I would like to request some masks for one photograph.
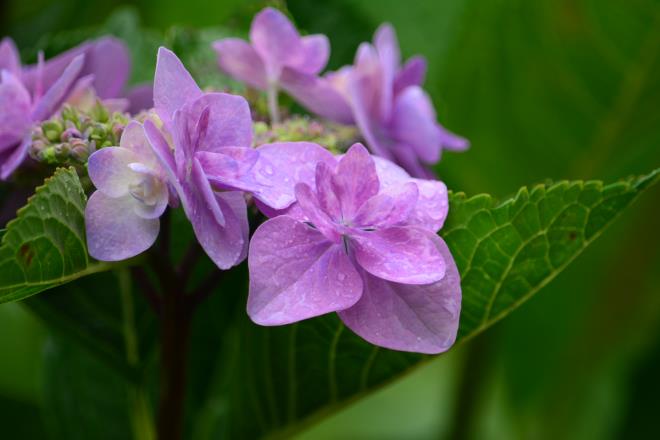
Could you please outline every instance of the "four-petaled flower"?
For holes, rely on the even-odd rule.
[[[88,249],[91,256],[101,261],[118,261],[132,257],[149,248],[156,240],[159,230],[159,219],[168,205],[169,193],[166,176],[145,136],[142,125],[136,122],[132,122],[124,129],[119,146],[100,149],[91,155],[88,162],[89,177],[97,189],[89,198],[85,212]]]
[[[249,255],[250,287],[247,312],[256,323],[264,325],[282,325],[336,311],[347,326],[370,343],[393,349],[429,353],[443,352],[453,344],[457,333],[461,296],[459,274],[446,245],[435,232],[442,224],[447,211],[446,188],[439,182],[411,179],[397,166],[380,162],[380,172],[376,163],[363,146],[356,144],[333,167],[324,162],[317,164],[314,188],[303,182],[296,186],[297,209],[267,221],[258,228],[251,241]]]
[[[228,38],[214,42],[213,46],[219,56],[219,64],[221,69],[233,77],[255,88],[269,92],[269,105],[271,113],[277,123],[277,90],[281,88],[297,97],[299,89],[304,85],[307,92],[313,94],[310,105],[323,100],[323,107],[330,103],[329,111],[344,105],[340,97],[331,91],[316,87],[316,76],[326,66],[329,55],[329,42],[325,35],[311,35],[301,37],[293,25],[284,14],[274,8],[266,8],[255,16],[250,28],[250,43],[237,38]],[[329,113],[336,119],[342,119],[340,114]],[[307,93],[300,96],[305,100]]]

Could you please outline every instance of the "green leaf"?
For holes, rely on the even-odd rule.
[[[417,354],[392,351],[372,346],[346,329],[335,313],[283,327],[260,327],[251,322],[245,312],[247,277],[245,264],[228,273],[219,291],[201,306],[194,320],[190,348],[186,418],[187,439],[287,437],[334,411],[400,377],[433,357]],[[458,343],[466,341],[491,325],[517,307],[552,279],[590,243],[645,189],[659,180],[660,170],[648,175],[606,185],[599,182],[564,182],[521,189],[514,198],[498,204],[488,194],[468,198],[463,194],[452,194],[450,215],[442,233],[453,253],[463,276],[463,308]],[[91,366],[75,373],[87,388],[101,387],[108,400],[121,399],[127,389],[117,385],[105,390],[104,381]],[[144,390],[150,388],[150,380],[158,376],[157,365],[152,362],[134,384]],[[58,367],[62,371],[81,361],[71,358]],[[72,393],[69,387],[57,393]]]
[[[84,209],[86,198],[75,170],[71,169],[58,169],[53,176],[45,181],[44,185],[36,189],[35,195],[30,198],[27,205],[19,210],[16,219],[8,223],[6,232],[2,237],[0,248],[0,303],[19,300],[53,287],[74,280],[83,276],[109,269],[112,265],[90,261],[87,252],[84,227]]]

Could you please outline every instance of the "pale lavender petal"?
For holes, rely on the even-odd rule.
[[[251,86],[260,90],[267,90],[267,83],[265,67],[261,58],[251,45],[245,41],[237,38],[227,38],[213,43],[213,47],[219,57],[218,60],[220,68],[225,72],[237,80],[244,82]]]
[[[139,162],[155,170],[160,169],[160,163],[153,151],[145,134],[143,125],[136,121],[132,121],[125,127],[120,140],[120,147],[122,147],[133,152]]]
[[[341,237],[337,231],[332,218],[323,209],[317,196],[307,184],[301,182],[295,186],[295,193],[298,207],[300,208],[300,213],[304,215],[305,221],[309,222],[325,236],[330,241],[340,243]]]
[[[341,206],[342,215],[346,219],[352,219],[362,205],[370,198],[377,194],[380,186],[374,162],[366,149],[360,144],[354,144],[348,151],[339,161],[337,168],[336,173],[333,177],[333,185]]]
[[[193,145],[194,151],[209,151],[213,152],[223,147],[231,146],[242,147],[250,147],[252,143],[253,129],[250,109],[246,99],[240,96],[223,93],[209,93],[191,102],[182,109],[182,113],[186,115],[189,130],[193,138],[197,139],[197,145]],[[204,111],[208,111],[208,122],[203,133],[197,130],[197,125]]]
[[[250,40],[254,48],[264,62],[267,73],[270,81],[276,80],[282,66],[287,65],[289,59],[297,59],[302,49],[298,32],[286,16],[279,11],[273,8],[266,8],[256,15],[252,22],[250,30]]]
[[[36,104],[32,114],[33,121],[40,121],[48,118],[56,111],[57,111],[70,92],[84,64],[84,56],[80,55],[74,59],[64,71],[61,76],[57,79]]]
[[[154,106],[153,93],[153,84],[142,84],[129,89],[126,96],[129,102],[129,106],[127,110],[130,114],[135,115],[141,111],[150,109]]]
[[[343,94],[337,89],[333,85],[329,80],[304,73],[285,67],[282,72],[280,79],[281,87],[298,102],[312,112],[320,116],[339,123],[350,124],[353,122],[353,117],[351,107]]]
[[[251,241],[248,263],[250,274],[250,286],[247,311],[253,321],[261,325],[279,325],[291,323],[350,307],[358,301],[362,292],[362,283],[359,275],[340,245],[330,243],[317,230],[286,216],[282,216],[267,221],[257,229]]]
[[[0,179],[5,180],[23,163],[27,156],[28,149],[31,144],[31,139],[28,135],[13,151],[0,159],[1,166],[0,167]]]
[[[421,56],[416,56],[410,58],[404,65],[395,77],[394,86],[394,95],[395,97],[403,90],[410,86],[421,86],[425,79],[427,67],[425,58]]]
[[[121,147],[109,147],[98,150],[89,157],[88,166],[88,170],[89,176],[96,188],[107,196],[116,198],[128,194],[129,185],[138,183],[139,177],[128,165],[139,160],[137,155],[131,150]]]
[[[419,190],[417,185],[411,181],[402,185],[382,190],[376,195],[367,200],[360,208],[352,222],[356,226],[362,228],[382,228],[405,224],[409,224],[409,220],[417,204]]]
[[[411,285],[388,282],[360,270],[365,290],[360,300],[352,307],[339,313],[342,320],[351,330],[369,342],[389,349],[434,354],[447,351],[455,341],[459,323],[461,299],[460,276],[452,257],[444,242],[440,241],[438,247],[446,263],[446,273],[443,279],[435,283],[426,285]]]
[[[300,40],[302,47],[299,58],[294,59],[290,59],[286,65],[304,73],[315,75],[319,73],[327,64],[330,52],[330,44],[328,39],[325,35],[318,34],[302,37]]]
[[[403,143],[397,143],[392,146],[391,151],[395,161],[399,164],[413,177],[425,179],[432,179],[436,177],[433,174],[421,161],[414,149],[409,144]]]
[[[400,52],[396,34],[393,28],[390,24],[383,24],[377,30],[374,37],[374,44],[379,56],[382,72],[382,79],[380,99],[381,114],[385,116],[390,114],[392,107],[393,87],[395,76],[399,69],[400,63]]]
[[[90,196],[85,209],[85,217],[88,251],[91,256],[102,261],[118,261],[127,259],[137,255],[151,247],[156,240],[159,230],[159,219],[144,219],[135,214],[135,205],[139,202],[129,195],[116,198],[109,197],[101,192],[97,191]]]
[[[161,46],[158,52],[157,62],[154,83],[154,105],[157,113],[169,129],[175,111],[203,95],[197,84],[176,55],[171,51]]]
[[[448,212],[448,200],[447,187],[443,182],[436,180],[432,180],[412,178],[399,166],[385,159],[377,157],[373,157],[381,185],[381,193],[387,193],[394,191],[410,182],[416,183],[419,196],[414,210],[408,220],[408,224],[418,225],[435,232],[442,228]]]
[[[5,70],[15,76],[20,78],[21,74],[21,65],[19,53],[12,39],[6,36],[0,43],[0,71]]]
[[[28,92],[16,76],[6,70],[1,72],[0,85],[0,127],[0,152],[17,145],[23,138],[26,134],[31,122],[30,118],[31,100]]]
[[[131,68],[130,56],[127,47],[118,39],[111,37],[104,37],[94,41],[90,48],[86,53],[85,66],[82,72],[83,75],[94,74],[94,81],[93,85],[97,95],[102,99],[116,98],[121,96],[125,85],[129,77]]]
[[[351,235],[351,245],[354,249],[356,262],[368,272],[377,277],[390,281],[408,284],[429,284],[440,280],[444,276],[446,265],[442,256],[438,250],[437,244],[439,237],[425,228],[412,227],[396,227]]]
[[[395,102],[391,124],[392,136],[402,143],[412,148],[420,159],[427,163],[435,163],[440,159],[441,134],[437,124],[435,111],[428,95],[419,86],[411,86],[400,93]]]

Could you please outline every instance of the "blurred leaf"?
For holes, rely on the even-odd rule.
[[[45,383],[43,410],[44,416],[51,438],[68,440],[105,439],[111,440],[132,438],[129,414],[131,407],[129,399],[129,386],[122,376],[99,360],[75,345],[58,338],[53,338],[47,345],[45,355]]]
[[[23,303],[60,337],[74,342],[131,381],[137,381],[141,370],[139,365],[130,365],[126,355],[124,319],[122,308],[122,299],[116,272],[108,272],[84,278],[29,299]],[[145,358],[153,352],[156,335],[155,316],[141,296],[136,296],[135,301],[134,313],[137,317],[136,332],[139,336],[140,358]]]
[[[53,176],[45,181],[43,186],[39,187],[26,206],[18,211],[17,218],[7,224],[7,232],[3,235],[0,250],[0,303],[19,300],[53,287],[87,275],[110,269],[110,264],[91,262],[88,258],[85,239],[83,214],[86,198],[77,175],[74,169],[58,169]]]

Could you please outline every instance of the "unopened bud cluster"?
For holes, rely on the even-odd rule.
[[[129,121],[129,115],[118,112],[111,112],[98,100],[90,110],[85,111],[66,105],[61,109],[60,113],[34,127],[32,133],[32,144],[29,153],[34,160],[52,165],[70,165],[85,164],[90,154],[103,147],[119,145],[122,132]]]
[[[354,127],[319,121],[305,116],[300,116],[294,115],[278,124],[270,125],[264,122],[257,122],[254,124],[255,136],[255,145],[261,145],[276,142],[292,142],[303,141],[316,143],[325,147],[329,150],[335,152],[341,152],[346,150],[357,140],[359,135],[357,131]]]

